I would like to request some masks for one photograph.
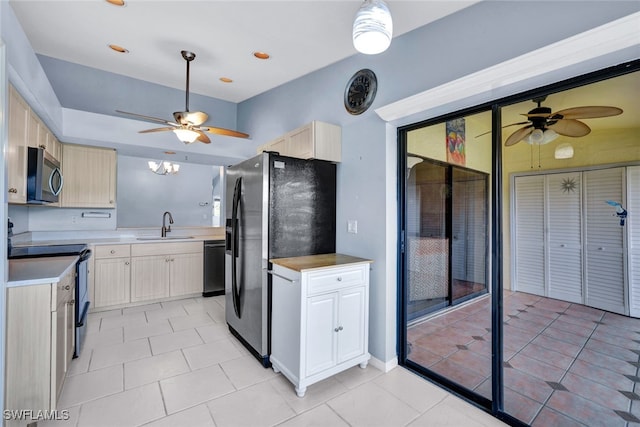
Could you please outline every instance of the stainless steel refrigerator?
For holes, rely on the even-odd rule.
[[[272,153],[264,153],[226,169],[225,301],[226,309],[226,320],[230,330],[261,362],[265,367],[269,367],[270,335],[271,282],[269,259],[335,252],[336,216],[336,165],[330,162],[318,160],[304,160],[282,156]]]

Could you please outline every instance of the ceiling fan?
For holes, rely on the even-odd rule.
[[[211,142],[209,138],[204,132],[208,132],[214,134],[244,138],[248,138],[249,134],[233,130],[217,127],[201,126],[208,118],[208,114],[198,111],[193,112],[189,111],[189,65],[196,57],[195,53],[183,50],[181,53],[186,62],[186,94],[185,111],[173,112],[174,122],[154,117],[119,110],[115,110],[119,113],[126,114],[153,122],[166,124],[171,126],[167,127],[154,128],[140,131],[138,133],[149,133],[167,131],[173,131],[182,142],[189,144],[197,141],[208,144]]]
[[[577,119],[583,119],[607,117],[621,114],[623,110],[617,107],[603,106],[588,106],[574,107],[554,112],[548,107],[541,106],[547,96],[532,99],[537,103],[537,107],[522,115],[528,117],[527,121],[509,124],[503,127],[526,125],[512,133],[505,142],[505,146],[512,146],[523,140],[532,145],[542,145],[552,141],[560,135],[572,137],[583,137],[591,132],[590,127]]]

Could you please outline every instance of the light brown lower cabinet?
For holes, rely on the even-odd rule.
[[[24,410],[41,411],[58,409],[57,405],[68,368],[74,352],[74,311],[75,269],[71,269],[58,283],[15,287],[7,288],[6,333],[5,410]],[[11,421],[6,425],[13,425]]]
[[[93,308],[98,308],[150,301],[155,301],[167,298],[197,294],[203,291],[203,244],[200,240],[191,242],[151,243],[112,245],[96,245],[94,249],[95,254],[93,284]]]

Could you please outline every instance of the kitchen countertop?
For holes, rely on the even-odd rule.
[[[61,257],[48,257],[36,258],[14,259],[9,260],[9,280],[6,286],[11,287],[34,285],[56,283],[69,272],[70,269],[75,268],[75,265],[79,258],[78,256],[65,256]]]
[[[372,263],[372,260],[365,259],[348,255],[332,253],[330,254],[324,254],[284,258],[269,259],[271,263],[296,271],[301,272],[309,270],[327,268],[348,264],[367,262],[365,263]]]
[[[189,237],[172,236],[168,239],[163,239],[160,237],[140,235],[144,239],[140,239],[136,237],[93,238],[75,239],[53,240],[43,240],[18,243],[14,244],[15,247],[26,246],[39,246],[50,245],[73,244],[101,245],[122,244],[137,244],[171,242],[188,242],[193,241],[197,242],[215,240],[225,240],[225,235],[215,235],[200,235]]]

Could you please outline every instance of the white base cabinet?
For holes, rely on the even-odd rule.
[[[370,358],[368,351],[368,322],[369,268],[370,261],[342,255],[330,254],[272,260],[272,350],[270,358],[274,371],[281,372],[294,384],[297,395],[303,397],[308,386],[356,365],[365,368]],[[309,267],[298,268],[297,259],[307,262],[318,259],[319,263],[310,262]],[[326,262],[327,255],[338,257],[338,263]]]

